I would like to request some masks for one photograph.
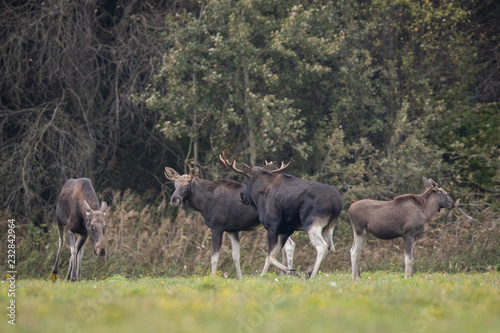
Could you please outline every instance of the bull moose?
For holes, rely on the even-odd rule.
[[[232,256],[236,269],[238,278],[242,280],[242,274],[240,266],[240,231],[250,231],[261,225],[258,214],[251,208],[240,203],[240,194],[243,188],[241,183],[227,179],[220,179],[213,181],[204,180],[198,177],[199,169],[195,168],[191,169],[189,174],[179,175],[173,168],[165,167],[165,177],[174,182],[175,189],[170,201],[171,205],[186,209],[190,208],[201,213],[207,226],[211,229],[212,239],[211,270],[212,276],[216,273],[224,231],[229,235],[232,251]],[[283,251],[283,259],[291,271],[295,244],[289,239]]]
[[[52,281],[57,280],[58,264],[64,244],[64,236],[65,232],[71,251],[71,255],[66,279],[71,281],[80,280],[80,275],[81,261],[83,253],[83,246],[89,234],[96,255],[101,256],[106,256],[106,244],[104,236],[106,228],[106,224],[105,217],[108,206],[106,202],[102,202],[100,209],[98,199],[90,180],[86,178],[69,179],[63,187],[57,201],[56,209],[58,219],[59,245],[55,263],[52,270]],[[75,242],[75,235],[78,236]]]
[[[237,172],[243,174],[248,178],[241,194],[242,203],[248,204],[256,210],[262,223],[267,230],[268,254],[262,275],[266,272],[271,263],[287,274],[294,273],[276,260],[276,255],[294,231],[303,230],[307,233],[312,244],[316,248],[317,254],[316,260],[307,270],[307,275],[313,279],[318,272],[321,262],[327,253],[334,250],[334,246],[332,238],[334,228],[343,207],[343,199],[337,190],[330,186],[322,183],[300,179],[285,173],[278,174],[289,166],[292,161],[287,164],[281,163],[281,167],[277,168],[264,167],[255,166],[251,167],[243,163],[243,170],[237,169],[235,159],[231,163],[227,160],[224,152],[219,157],[222,163]]]
[[[390,201],[381,201],[366,199],[354,202],[349,208],[348,213],[353,229],[354,237],[354,242],[350,251],[351,257],[352,274],[353,278],[360,277],[359,259],[364,247],[369,233],[377,238],[387,240],[403,236],[404,242],[405,270],[405,278],[413,276],[414,253],[413,252],[416,239],[424,230],[424,224],[431,217],[439,212],[441,208],[454,208],[454,201],[445,190],[439,187],[435,181],[423,177],[425,192],[419,195],[406,194],[397,197]]]

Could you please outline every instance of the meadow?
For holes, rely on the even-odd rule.
[[[500,273],[496,271],[480,273],[417,273],[414,278],[404,279],[401,273],[384,271],[364,272],[361,279],[353,281],[347,271],[336,271],[328,273],[320,273],[315,280],[307,280],[301,277],[270,274],[264,277],[248,275],[241,281],[231,278],[203,276],[178,277],[144,276],[140,278],[129,278],[119,275],[97,280],[84,280],[74,283],[59,280],[54,283],[44,279],[22,279],[17,281],[16,296],[17,311],[16,326],[9,325],[4,314],[0,323],[0,332],[76,332],[129,332],[152,331],[175,332],[329,332],[333,331],[368,332],[498,332],[500,325]],[[0,303],[4,311],[7,303],[7,280],[1,283]]]

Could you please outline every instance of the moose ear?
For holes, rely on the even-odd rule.
[[[242,166],[243,168],[243,172],[247,177],[251,177],[253,175],[253,171],[252,167],[251,167],[245,163],[244,162]]]
[[[431,179],[429,179],[429,180],[424,177],[422,177],[424,185],[426,189],[429,188],[437,188],[438,186],[436,182]]]
[[[180,176],[174,169],[167,167],[165,167],[165,174],[166,178],[172,181],[176,181]]]
[[[91,211],[92,211],[86,200],[84,200],[83,203],[83,207],[85,212],[87,216],[90,215]]]
[[[107,203],[103,201],[101,205],[100,211],[105,215],[108,208],[108,207]]]
[[[199,172],[199,169],[196,167],[190,170],[190,179],[189,179],[190,181],[194,179],[194,178],[198,176]]]

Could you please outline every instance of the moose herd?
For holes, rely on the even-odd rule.
[[[283,172],[293,162],[284,163],[268,162],[262,167],[242,164],[242,169],[237,169],[235,158],[230,162],[223,151],[219,158],[223,165],[246,177],[246,184],[227,179],[208,181],[198,177],[198,168],[191,169],[189,174],[179,175],[173,168],[165,167],[165,177],[174,183],[175,190],[171,196],[170,205],[177,207],[194,210],[201,213],[212,234],[211,275],[216,273],[224,231],[228,234],[231,243],[232,255],[238,278],[243,279],[240,264],[240,232],[252,230],[263,225],[267,232],[268,250],[261,276],[265,274],[271,264],[287,274],[297,274],[293,267],[293,257],[295,244],[290,237],[295,231],[304,230],[316,251],[316,258],[306,271],[306,276],[312,279],[316,276],[322,261],[328,253],[334,251],[333,232],[344,204],[342,196],[337,190],[326,184],[298,178]],[[413,276],[413,251],[416,239],[423,232],[425,222],[443,208],[451,209],[456,204],[449,194],[432,180],[423,177],[425,191],[419,195],[407,194],[399,196],[390,201],[381,201],[366,199],[354,202],[347,211],[353,229],[354,241],[350,250],[351,258],[352,278],[360,277],[359,259],[369,234],[377,238],[387,240],[400,237],[404,238],[405,278]],[[57,280],[58,264],[66,235],[71,251],[71,255],[66,280],[80,280],[80,269],[84,243],[89,235],[96,255],[106,256],[105,232],[106,228],[105,216],[108,206],[104,201],[100,207],[97,196],[88,178],[67,180],[58,198],[56,209],[58,218],[59,246],[55,263],[52,270],[52,279]],[[282,251],[282,264],[275,258]]]

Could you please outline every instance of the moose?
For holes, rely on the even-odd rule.
[[[236,161],[228,162],[224,152],[219,157],[222,163],[236,172],[243,174],[247,177],[247,181],[240,195],[242,203],[249,205],[258,212],[261,222],[267,230],[268,253],[263,271],[261,275],[265,274],[270,264],[272,264],[287,274],[295,273],[277,261],[276,256],[278,252],[293,233],[298,230],[305,230],[312,244],[316,248],[317,254],[316,260],[307,270],[306,274],[312,279],[318,272],[320,264],[327,253],[335,250],[332,237],[335,225],[343,207],[343,199],[337,190],[326,184],[300,179],[285,173],[278,174],[289,166],[293,159],[287,165],[282,162],[280,168],[269,168],[270,163],[266,163],[266,167],[255,166],[251,167],[243,162],[243,170],[236,168]]]
[[[52,280],[55,281],[57,277],[59,259],[64,245],[64,236],[65,232],[71,251],[71,255],[66,280],[76,281],[80,279],[80,269],[84,243],[89,235],[94,248],[94,253],[99,256],[106,256],[106,244],[104,236],[107,224],[106,225],[105,217],[108,206],[106,202],[102,202],[100,209],[99,206],[99,201],[90,180],[86,178],[69,179],[63,187],[57,201],[56,210],[58,219],[59,245],[55,263],[52,270]],[[78,236],[75,242],[75,235]]]
[[[173,168],[165,167],[165,177],[174,182],[175,190],[171,197],[170,204],[184,209],[192,209],[201,213],[207,226],[211,229],[212,241],[211,264],[211,274],[215,276],[224,232],[229,235],[232,251],[232,257],[236,268],[238,279],[242,279],[242,274],[240,266],[240,231],[250,231],[261,225],[258,214],[251,208],[240,203],[240,194],[243,188],[242,183],[227,179],[220,179],[213,181],[208,181],[198,177],[199,169],[195,168],[191,169],[189,174],[179,175]],[[283,260],[287,265],[289,270],[292,270],[294,249],[295,245],[290,238],[283,250]]]
[[[359,266],[359,259],[364,247],[369,233],[380,239],[388,240],[400,237],[404,238],[405,274],[405,278],[413,277],[414,252],[413,252],[416,239],[424,230],[424,225],[427,220],[439,212],[441,208],[454,208],[454,201],[445,190],[439,187],[435,181],[423,177],[425,192],[419,195],[407,194],[399,196],[390,201],[381,201],[366,199],[354,202],[348,210],[348,215],[352,225],[354,236],[354,242],[350,251],[351,257],[352,274],[353,278],[361,277]]]

